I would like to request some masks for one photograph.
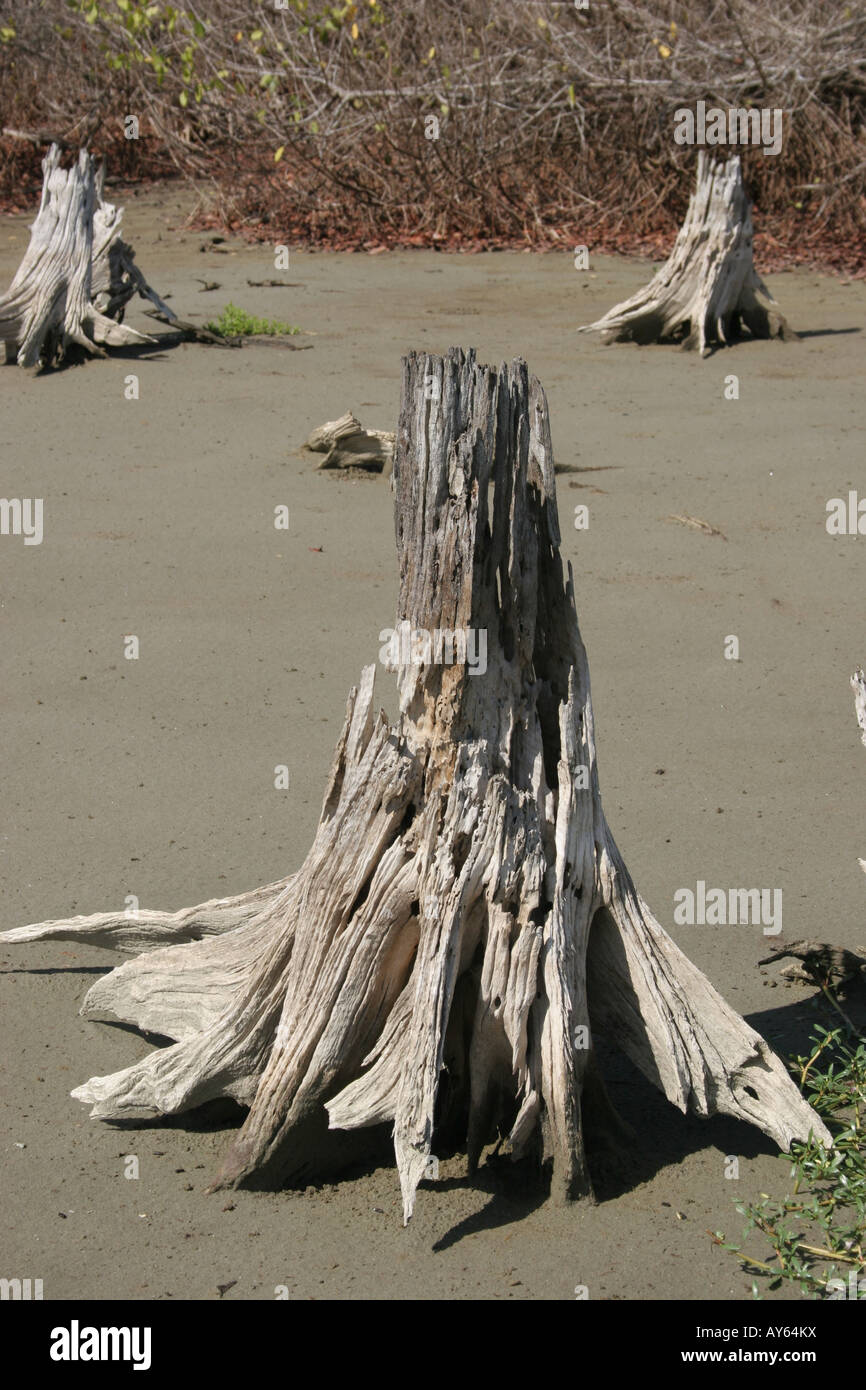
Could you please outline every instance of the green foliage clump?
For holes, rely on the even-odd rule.
[[[208,331],[223,337],[264,336],[282,336],[297,335],[302,331],[299,327],[277,320],[270,320],[254,316],[230,302],[226,307],[218,320],[205,325]]]
[[[158,88],[162,86],[173,65],[180,83],[177,98],[182,107],[188,106],[191,95],[200,103],[207,91],[223,91],[225,71],[203,81],[198,74],[201,63],[200,44],[208,33],[209,25],[194,14],[165,3],[148,3],[142,0],[80,0],[67,0],[69,8],[101,33],[99,50],[108,68],[113,71],[130,73],[137,68],[152,69]],[[72,30],[66,30],[62,36],[72,38]]]
[[[772,1291],[786,1284],[799,1286],[801,1292],[814,1298],[866,1298],[866,1252],[863,1245],[866,1228],[866,1044],[849,1025],[832,1031],[815,1027],[808,1057],[798,1056],[790,1066],[805,1096],[833,1133],[834,1145],[830,1150],[817,1142],[793,1143],[790,1155],[793,1190],[779,1201],[762,1192],[756,1204],[737,1203],[736,1210],[748,1220],[744,1238],[757,1231],[769,1244],[773,1253],[763,1260],[745,1253],[739,1244],[726,1242],[721,1232],[714,1232],[715,1242],[738,1255],[744,1269],[753,1275],[752,1294],[759,1297],[758,1279],[768,1280]]]

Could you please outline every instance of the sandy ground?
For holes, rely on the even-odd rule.
[[[848,675],[865,657],[862,538],[827,536],[825,502],[862,486],[866,286],[801,272],[771,277],[771,287],[803,342],[745,344],[705,361],[665,348],[606,347],[574,331],[647,280],[647,264],[598,258],[587,273],[559,255],[291,254],[290,289],[251,289],[245,282],[275,275],[272,253],[182,229],[177,192],[127,196],[126,231],[147,276],[184,316],[215,317],[227,301],[302,326],[301,353],[266,344],[230,351],[192,345],[117,356],[41,377],[2,370],[3,496],[44,498],[44,543],[1,537],[4,758],[2,848],[3,926],[122,905],[126,895],[169,909],[270,881],[298,867],[310,843],[347,694],[393,619],[397,584],[388,480],[347,481],[318,475],[299,448],[312,428],[350,408],[371,426],[394,428],[402,352],[474,345],[482,361],[524,356],[547,389],[558,466],[564,553],[575,567],[579,618],[590,658],[605,810],[638,886],[662,922],[735,1007],[785,1053],[802,1047],[817,1014],[808,994],[756,966],[768,944],[759,927],[673,926],[673,893],[702,879],[711,886],[781,887],[785,935],[862,946],[865,754],[858,741]],[[612,1063],[612,1094],[640,1135],[629,1174],[597,1173],[602,1201],[563,1210],[507,1187],[489,1170],[467,1187],[459,1157],[442,1164],[440,1183],[423,1187],[411,1227],[401,1228],[396,1173],[388,1163],[307,1192],[203,1194],[234,1119],[213,1116],[124,1131],[90,1119],[69,1089],[144,1056],[150,1044],[133,1032],[82,1021],[76,1011],[92,980],[116,961],[106,953],[60,944],[0,951],[3,1116],[0,1275],[43,1278],[45,1298],[209,1299],[258,1299],[285,1285],[293,1298],[570,1299],[585,1284],[592,1299],[748,1299],[749,1280],[706,1232],[741,1233],[733,1202],[784,1189],[788,1168],[760,1134],[732,1121],[685,1119],[622,1064]],[[26,245],[26,218],[0,220],[0,282],[7,283]],[[668,520],[676,512],[707,519],[724,539]],[[590,505],[589,530],[569,526],[575,504]],[[276,504],[291,508],[290,533],[273,529]],[[274,790],[274,765],[290,766],[290,790]],[[140,660],[123,659],[124,635],[140,637]],[[139,375],[140,400],[124,399],[124,378]],[[739,1181],[725,1180],[725,1155],[740,1157]],[[139,1180],[123,1178],[127,1154],[140,1158]],[[740,661],[724,659],[727,635],[739,637]],[[739,376],[739,400],[724,399],[727,374]],[[152,327],[135,306],[128,321]]]

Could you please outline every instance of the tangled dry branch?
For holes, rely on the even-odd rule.
[[[857,0],[841,12],[816,0],[781,0],[769,10],[762,0],[677,0],[663,6],[631,0],[596,0],[584,11],[563,0],[521,0],[493,8],[484,0],[376,0],[334,6],[290,0],[285,11],[237,0],[214,0],[202,14],[131,0],[20,1],[9,41],[0,45],[0,86],[7,106],[4,125],[79,142],[89,135],[128,172],[173,168],[215,181],[223,215],[242,225],[274,226],[307,239],[431,243],[457,239],[541,245],[570,240],[631,244],[642,237],[675,230],[686,207],[694,155],[673,142],[673,112],[702,100],[718,105],[773,107],[785,111],[784,150],[778,158],[749,153],[746,173],[766,230],[796,260],[832,240],[849,262],[866,261],[864,100],[866,96],[866,6]],[[61,44],[67,81],[48,82],[46,68]],[[7,167],[33,157],[26,143],[12,141]],[[123,119],[136,114],[143,138],[124,140]]]

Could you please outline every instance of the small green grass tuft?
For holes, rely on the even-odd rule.
[[[808,1057],[799,1056],[789,1065],[806,1099],[824,1120],[834,1137],[834,1147],[828,1150],[818,1143],[795,1143],[790,1151],[792,1191],[780,1201],[762,1192],[757,1203],[736,1203],[736,1210],[748,1220],[743,1239],[757,1232],[772,1248],[764,1260],[745,1253],[741,1245],[727,1242],[721,1232],[712,1233],[715,1243],[739,1256],[743,1270],[752,1275],[752,1296],[759,1297],[759,1278],[775,1291],[786,1282],[810,1297],[866,1300],[866,1252],[864,1246],[866,1214],[866,1044],[846,1019],[846,1027],[831,1030],[815,1027]]]
[[[205,325],[208,331],[223,337],[268,336],[284,336],[297,335],[303,331],[298,327],[278,320],[270,320],[254,316],[230,302],[225,308],[219,319]]]

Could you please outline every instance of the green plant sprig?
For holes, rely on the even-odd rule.
[[[226,306],[218,320],[207,323],[205,326],[208,331],[223,337],[270,336],[293,336],[302,332],[301,328],[288,323],[254,316],[230,302]]]
[[[711,1233],[714,1243],[736,1254],[745,1270],[754,1274],[751,1291],[759,1298],[758,1278],[769,1280],[769,1288],[775,1290],[787,1281],[811,1297],[827,1297],[833,1280],[845,1282],[852,1270],[865,1287],[857,1290],[857,1299],[866,1299],[866,1254],[862,1245],[866,1228],[866,1148],[862,1126],[863,1108],[866,1103],[866,1042],[849,1026],[832,1030],[815,1027],[808,1056],[797,1056],[789,1065],[808,1102],[825,1120],[835,1140],[831,1150],[816,1140],[793,1144],[789,1154],[793,1191],[780,1201],[762,1192],[757,1203],[736,1203],[736,1209],[747,1221],[743,1239],[758,1231],[771,1246],[772,1258],[761,1260],[745,1252],[739,1243],[727,1241],[721,1232]]]

